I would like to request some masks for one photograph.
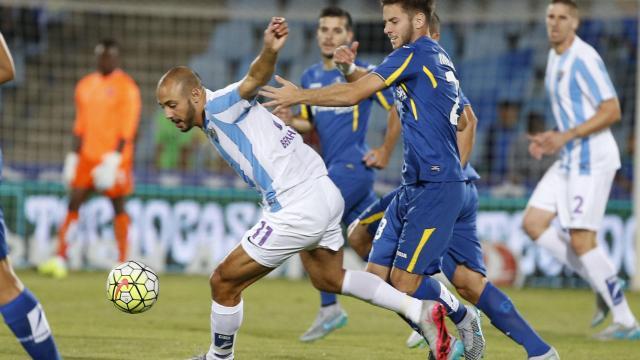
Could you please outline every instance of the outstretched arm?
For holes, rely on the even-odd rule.
[[[258,93],[272,100],[262,105],[266,106],[275,106],[277,111],[281,108],[303,103],[308,105],[345,107],[355,105],[379,91],[387,87],[384,82],[378,75],[373,74],[369,74],[357,81],[352,83],[338,83],[325,87],[314,89],[299,89],[291,82],[276,75],[276,80],[283,86],[279,88],[270,86],[266,86]]]
[[[2,33],[0,33],[0,85],[13,79],[15,75],[15,69],[11,54],[7,46]]]
[[[280,17],[273,17],[264,33],[264,40],[263,47],[260,53],[250,66],[248,73],[239,86],[238,90],[241,97],[245,99],[252,99],[257,93],[259,88],[267,84],[274,72],[278,52],[284,45],[288,36],[288,27],[285,19]]]

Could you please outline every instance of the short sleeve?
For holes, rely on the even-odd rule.
[[[397,82],[401,82],[415,75],[415,66],[413,66],[412,62],[414,55],[414,49],[408,46],[404,46],[396,50],[386,57],[382,63],[373,70],[373,72],[382,78],[388,87]]]
[[[205,107],[206,112],[213,116],[218,120],[227,123],[235,123],[242,120],[247,111],[257,102],[255,96],[251,101],[241,98],[239,91],[240,82],[236,82],[222,89],[215,91],[209,99],[208,97]]]
[[[376,102],[386,110],[389,111],[391,108],[394,102],[393,92],[390,87],[382,90],[375,93],[374,98]]]
[[[78,136],[82,136],[85,132],[87,117],[81,97],[83,85],[82,80],[76,85],[74,98],[75,102],[75,107],[76,113],[73,131],[74,134]]]
[[[463,108],[467,106],[471,106],[471,104],[470,102],[463,92],[461,88],[459,89],[460,105]]]
[[[586,95],[593,103],[599,105],[601,102],[618,97],[603,61],[594,50],[592,53],[588,53],[576,59],[575,64],[577,75],[577,80],[581,88]]]

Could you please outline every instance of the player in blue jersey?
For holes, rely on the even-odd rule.
[[[421,284],[427,282],[422,298],[440,302],[446,309],[448,315],[456,325],[464,344],[466,359],[479,359],[484,351],[484,339],[480,330],[478,314],[465,306],[439,282],[429,276],[439,271],[441,258],[448,247],[455,222],[462,210],[465,188],[465,181],[456,142],[457,121],[461,110],[458,83],[455,67],[444,50],[429,35],[429,24],[435,2],[426,0],[381,0],[386,32],[395,50],[371,73],[352,83],[337,84],[317,89],[300,89],[287,80],[277,77],[282,87],[264,87],[260,94],[272,99],[264,105],[280,108],[302,103],[320,106],[351,106],[388,87],[393,87],[398,111],[402,120],[404,153],[401,189],[388,207],[375,236],[376,240],[392,239],[398,243],[392,269],[370,263],[369,270],[390,281],[397,289],[409,294],[415,294]],[[449,346],[440,347],[438,338],[424,334],[438,359],[448,357]]]
[[[402,293],[375,275],[362,271],[342,269],[344,240],[340,226],[344,205],[340,192],[327,175],[327,171],[319,155],[302,141],[301,136],[255,100],[258,89],[269,81],[274,70],[278,52],[284,44],[288,35],[288,28],[284,18],[273,18],[265,31],[263,48],[242,80],[216,91],[206,89],[192,70],[185,67],[176,67],[166,72],[159,81],[156,92],[157,99],[166,116],[183,132],[199,126],[221,155],[246,183],[258,190],[262,197],[262,215],[258,223],[245,233],[240,242],[215,269],[210,279],[212,303],[211,312],[211,343],[208,353],[198,358],[210,360],[234,358],[235,339],[243,318],[242,291],[272,271],[298,252],[314,286],[320,290],[349,295],[400,314],[424,333],[433,334],[437,331],[430,310],[436,303],[432,301],[422,301]]]
[[[467,98],[461,92],[461,104],[464,108],[463,114],[466,118],[466,127],[458,132],[457,141],[466,180],[466,185],[463,209],[454,227],[451,242],[442,263],[442,271],[463,298],[475,305],[487,315],[494,325],[526,350],[529,359],[559,359],[556,351],[543,341],[521,316],[509,298],[501,291],[488,281],[480,244],[476,230],[476,218],[478,206],[478,194],[474,182],[479,179],[479,175],[468,162],[474,144],[477,119]],[[362,242],[371,241],[385,210],[399,189],[395,189],[364,211],[349,227],[349,238],[356,238]],[[377,241],[373,247],[382,248],[372,252],[372,256],[369,261],[383,265],[389,265],[397,245],[393,243],[388,244]],[[440,18],[434,13],[430,26],[430,35],[437,42],[440,38]],[[406,342],[409,347],[422,347],[424,343],[423,337],[415,331]],[[347,53],[339,57],[348,60],[356,57],[350,50],[342,48]],[[349,66],[348,63],[341,66]]]
[[[2,209],[0,207],[0,311],[6,323],[32,359],[43,360],[55,360],[61,358],[59,354],[42,306],[32,293],[22,283],[13,271],[8,255],[8,249],[6,241]],[[0,85],[14,78],[15,70],[9,50],[0,32]],[[2,168],[2,155],[0,151],[0,172]]]
[[[547,250],[559,261],[573,270],[589,283],[602,299],[599,312],[592,322],[593,327],[603,321],[610,308],[613,316],[613,324],[594,336],[602,340],[621,339],[640,340],[640,327],[628,304],[617,276],[617,271],[606,253],[597,241],[597,233],[601,226],[614,177],[621,164],[618,146],[609,128],[622,118],[619,101],[603,61],[595,49],[575,34],[580,20],[576,2],[572,0],[552,0],[547,8],[546,19],[547,30],[551,48],[548,55],[545,83],[557,129],[532,136],[530,151],[535,158],[560,152],[560,157],[539,182],[530,199],[523,218],[523,229],[539,245]],[[551,225],[552,220],[557,217],[563,230]]]
[[[301,105],[300,117],[293,117],[289,108],[277,114],[282,119],[301,133],[305,133],[315,128],[319,136],[321,147],[321,154],[332,180],[341,192],[345,205],[342,221],[345,226],[349,224],[377,198],[373,190],[374,178],[374,168],[384,168],[387,164],[400,132],[400,124],[393,102],[393,95],[390,90],[384,90],[352,107],[321,107]],[[333,53],[338,46],[349,44],[353,41],[353,23],[350,13],[338,7],[332,6],[322,10],[318,20],[317,41],[322,57],[322,61],[306,69],[302,75],[301,84],[303,88],[319,87],[345,81],[345,77],[336,67],[333,61]],[[347,321],[347,315],[338,302],[336,294],[321,292],[321,307],[311,327],[300,337],[300,341],[314,341],[345,325]],[[383,145],[378,148],[370,150],[365,141],[371,107],[375,101],[389,112],[387,131]],[[372,243],[355,243],[349,243],[357,254],[366,261]],[[367,64],[358,61],[358,66],[369,68]]]

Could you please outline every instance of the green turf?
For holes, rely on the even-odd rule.
[[[44,306],[58,345],[65,359],[184,359],[208,349],[210,308],[208,278],[199,276],[161,275],[159,301],[149,312],[137,315],[125,314],[115,309],[105,298],[104,286],[107,273],[73,273],[65,280],[54,280],[43,278],[32,272],[19,272],[19,276],[37,294]],[[403,347],[409,329],[396,315],[352,299],[342,298],[342,302],[349,315],[349,325],[328,337],[312,344],[302,344],[296,339],[314,319],[319,298],[309,283],[278,280],[262,280],[246,292],[244,322],[236,347],[238,359],[381,359],[426,359],[425,350],[410,350]],[[530,290],[508,291],[520,310],[540,333],[558,349],[563,359],[640,359],[640,342],[599,342],[589,339],[593,332],[588,326],[593,306],[593,297],[587,290]],[[524,351],[492,327],[485,318],[484,327],[488,345],[485,359],[525,359]],[[0,328],[0,359],[23,359],[25,355],[15,339],[5,326]],[[628,298],[636,314],[640,314],[640,295],[632,294]]]

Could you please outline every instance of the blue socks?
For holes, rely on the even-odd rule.
[[[550,346],[544,342],[540,336],[535,332],[519,313],[512,302],[509,297],[491,283],[487,283],[485,288],[480,297],[476,306],[488,316],[494,326],[517,343],[524,347],[529,357],[542,355],[549,351]]]
[[[324,307],[332,305],[337,303],[337,295],[333,293],[324,292],[320,291],[321,299],[321,307]]]
[[[438,281],[426,275],[418,288],[411,296],[423,300],[433,300],[443,304],[447,312],[448,317],[456,324],[460,323],[466,315],[467,311],[466,307],[460,303],[456,297],[443,285]]]
[[[25,288],[23,292],[10,302],[4,305],[0,306],[0,311],[5,321],[29,355],[36,360],[57,360],[61,359],[57,349],[42,307],[38,301],[30,291]]]

